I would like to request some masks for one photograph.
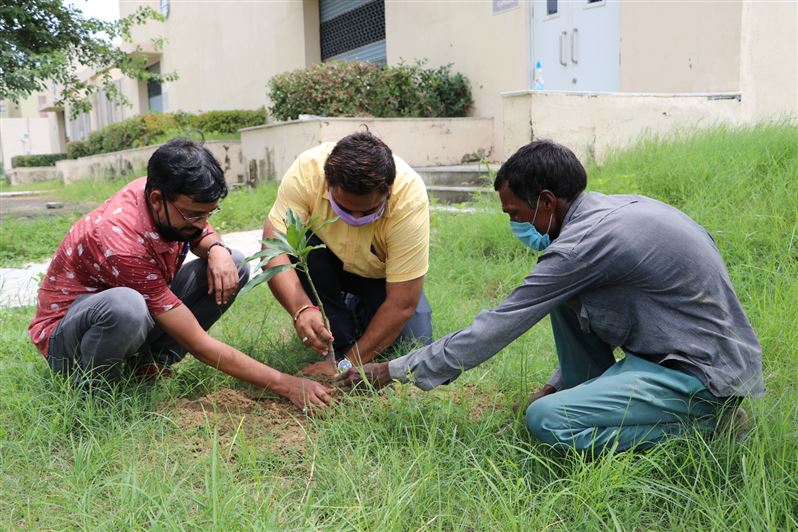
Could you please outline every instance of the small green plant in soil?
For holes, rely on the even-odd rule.
[[[279,273],[292,269],[296,269],[300,271],[306,276],[325,323],[329,330],[329,321],[308,269],[308,257],[311,252],[317,249],[326,248],[325,244],[313,245],[308,244],[310,236],[325,226],[336,221],[336,217],[319,224],[319,217],[312,217],[306,224],[290,207],[286,213],[285,218],[286,232],[274,231],[275,238],[262,240],[263,249],[246,260],[261,259],[257,267],[259,269],[278,256],[285,254],[296,259],[296,262],[269,267],[249,281],[241,292],[243,294],[262,283],[267,282]],[[327,360],[334,363],[333,344],[329,341]]]

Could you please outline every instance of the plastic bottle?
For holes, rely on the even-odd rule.
[[[540,60],[537,60],[535,65],[534,78],[534,90],[544,90],[544,83],[542,71],[542,65]]]

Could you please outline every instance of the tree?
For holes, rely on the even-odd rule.
[[[74,6],[64,5],[64,0],[16,0],[12,2],[3,1],[0,7],[0,99],[9,98],[15,102],[35,92],[46,90],[50,81],[55,82],[61,89],[55,103],[62,106],[66,103],[70,104],[72,118],[91,109],[91,97],[101,88],[112,102],[130,105],[127,99],[114,85],[111,73],[112,69],[119,69],[124,76],[138,80],[163,82],[178,79],[174,73],[159,74],[146,70],[146,58],[138,46],[130,53],[113,44],[117,37],[128,43],[132,42],[130,32],[132,27],[154,20],[164,21],[162,15],[147,7],[141,7],[134,13],[116,22],[106,22],[93,18],[87,18]],[[78,72],[82,67],[93,70],[99,83],[79,79]]]

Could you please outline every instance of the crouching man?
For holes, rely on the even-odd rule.
[[[497,308],[481,312],[470,326],[389,363],[365,365],[362,373],[376,385],[411,379],[424,391],[455,380],[461,373],[489,359],[548,314],[552,325],[559,365],[559,370],[545,387],[535,393],[526,413],[526,426],[535,437],[557,448],[600,452],[606,449],[646,448],[692,425],[707,432],[714,431],[720,419],[736,412],[740,398],[764,393],[761,347],[735,293],[725,266],[710,233],[677,209],[639,195],[608,195],[585,191],[587,180],[585,169],[569,149],[548,141],[536,141],[520,149],[500,169],[494,183],[513,233],[523,244],[542,253],[524,281]],[[341,376],[350,385],[361,381],[361,374],[352,370]],[[625,357],[616,362],[612,351],[620,346]]]
[[[239,379],[287,397],[299,408],[326,405],[331,391],[317,383],[281,373],[208,335],[207,331],[231,305],[250,273],[242,254],[227,247],[207,221],[219,209],[218,202],[228,194],[223,172],[209,150],[188,140],[176,139],[160,147],[148,162],[147,176],[129,183],[99,207],[73,225],[59,247],[39,288],[37,313],[29,327],[29,335],[54,372],[70,374],[79,386],[98,378],[113,382],[132,374],[147,378],[162,375],[189,352],[201,361]],[[200,259],[183,264],[189,249]]]
[[[291,316],[299,339],[320,354],[326,354],[331,339],[336,359],[357,364],[368,362],[399,340],[414,341],[427,344],[432,340],[431,310],[423,291],[424,277],[428,268],[429,244],[429,218],[426,188],[421,178],[382,141],[367,131],[348,135],[335,144],[326,143],[302,153],[289,169],[281,182],[275,202],[264,224],[263,238],[273,238],[275,230],[285,231],[285,214],[289,207],[304,221],[318,217],[319,223],[338,217],[336,221],[323,227],[310,240],[311,245],[325,244],[327,248],[313,251],[308,258],[310,274],[329,319],[331,331],[327,328],[317,307],[318,302],[305,277],[292,269],[276,275],[268,282],[272,293]],[[333,366],[325,361],[303,368],[305,374],[336,374]],[[266,267],[289,263],[289,257],[282,255],[269,262]]]

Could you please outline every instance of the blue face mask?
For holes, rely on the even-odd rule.
[[[548,232],[551,226],[552,217],[550,217],[549,224],[545,235],[541,235],[531,222],[520,222],[510,221],[511,230],[515,237],[519,239],[523,244],[532,249],[540,252],[550,245],[551,241]],[[540,198],[538,197],[532,221],[534,223]]]

